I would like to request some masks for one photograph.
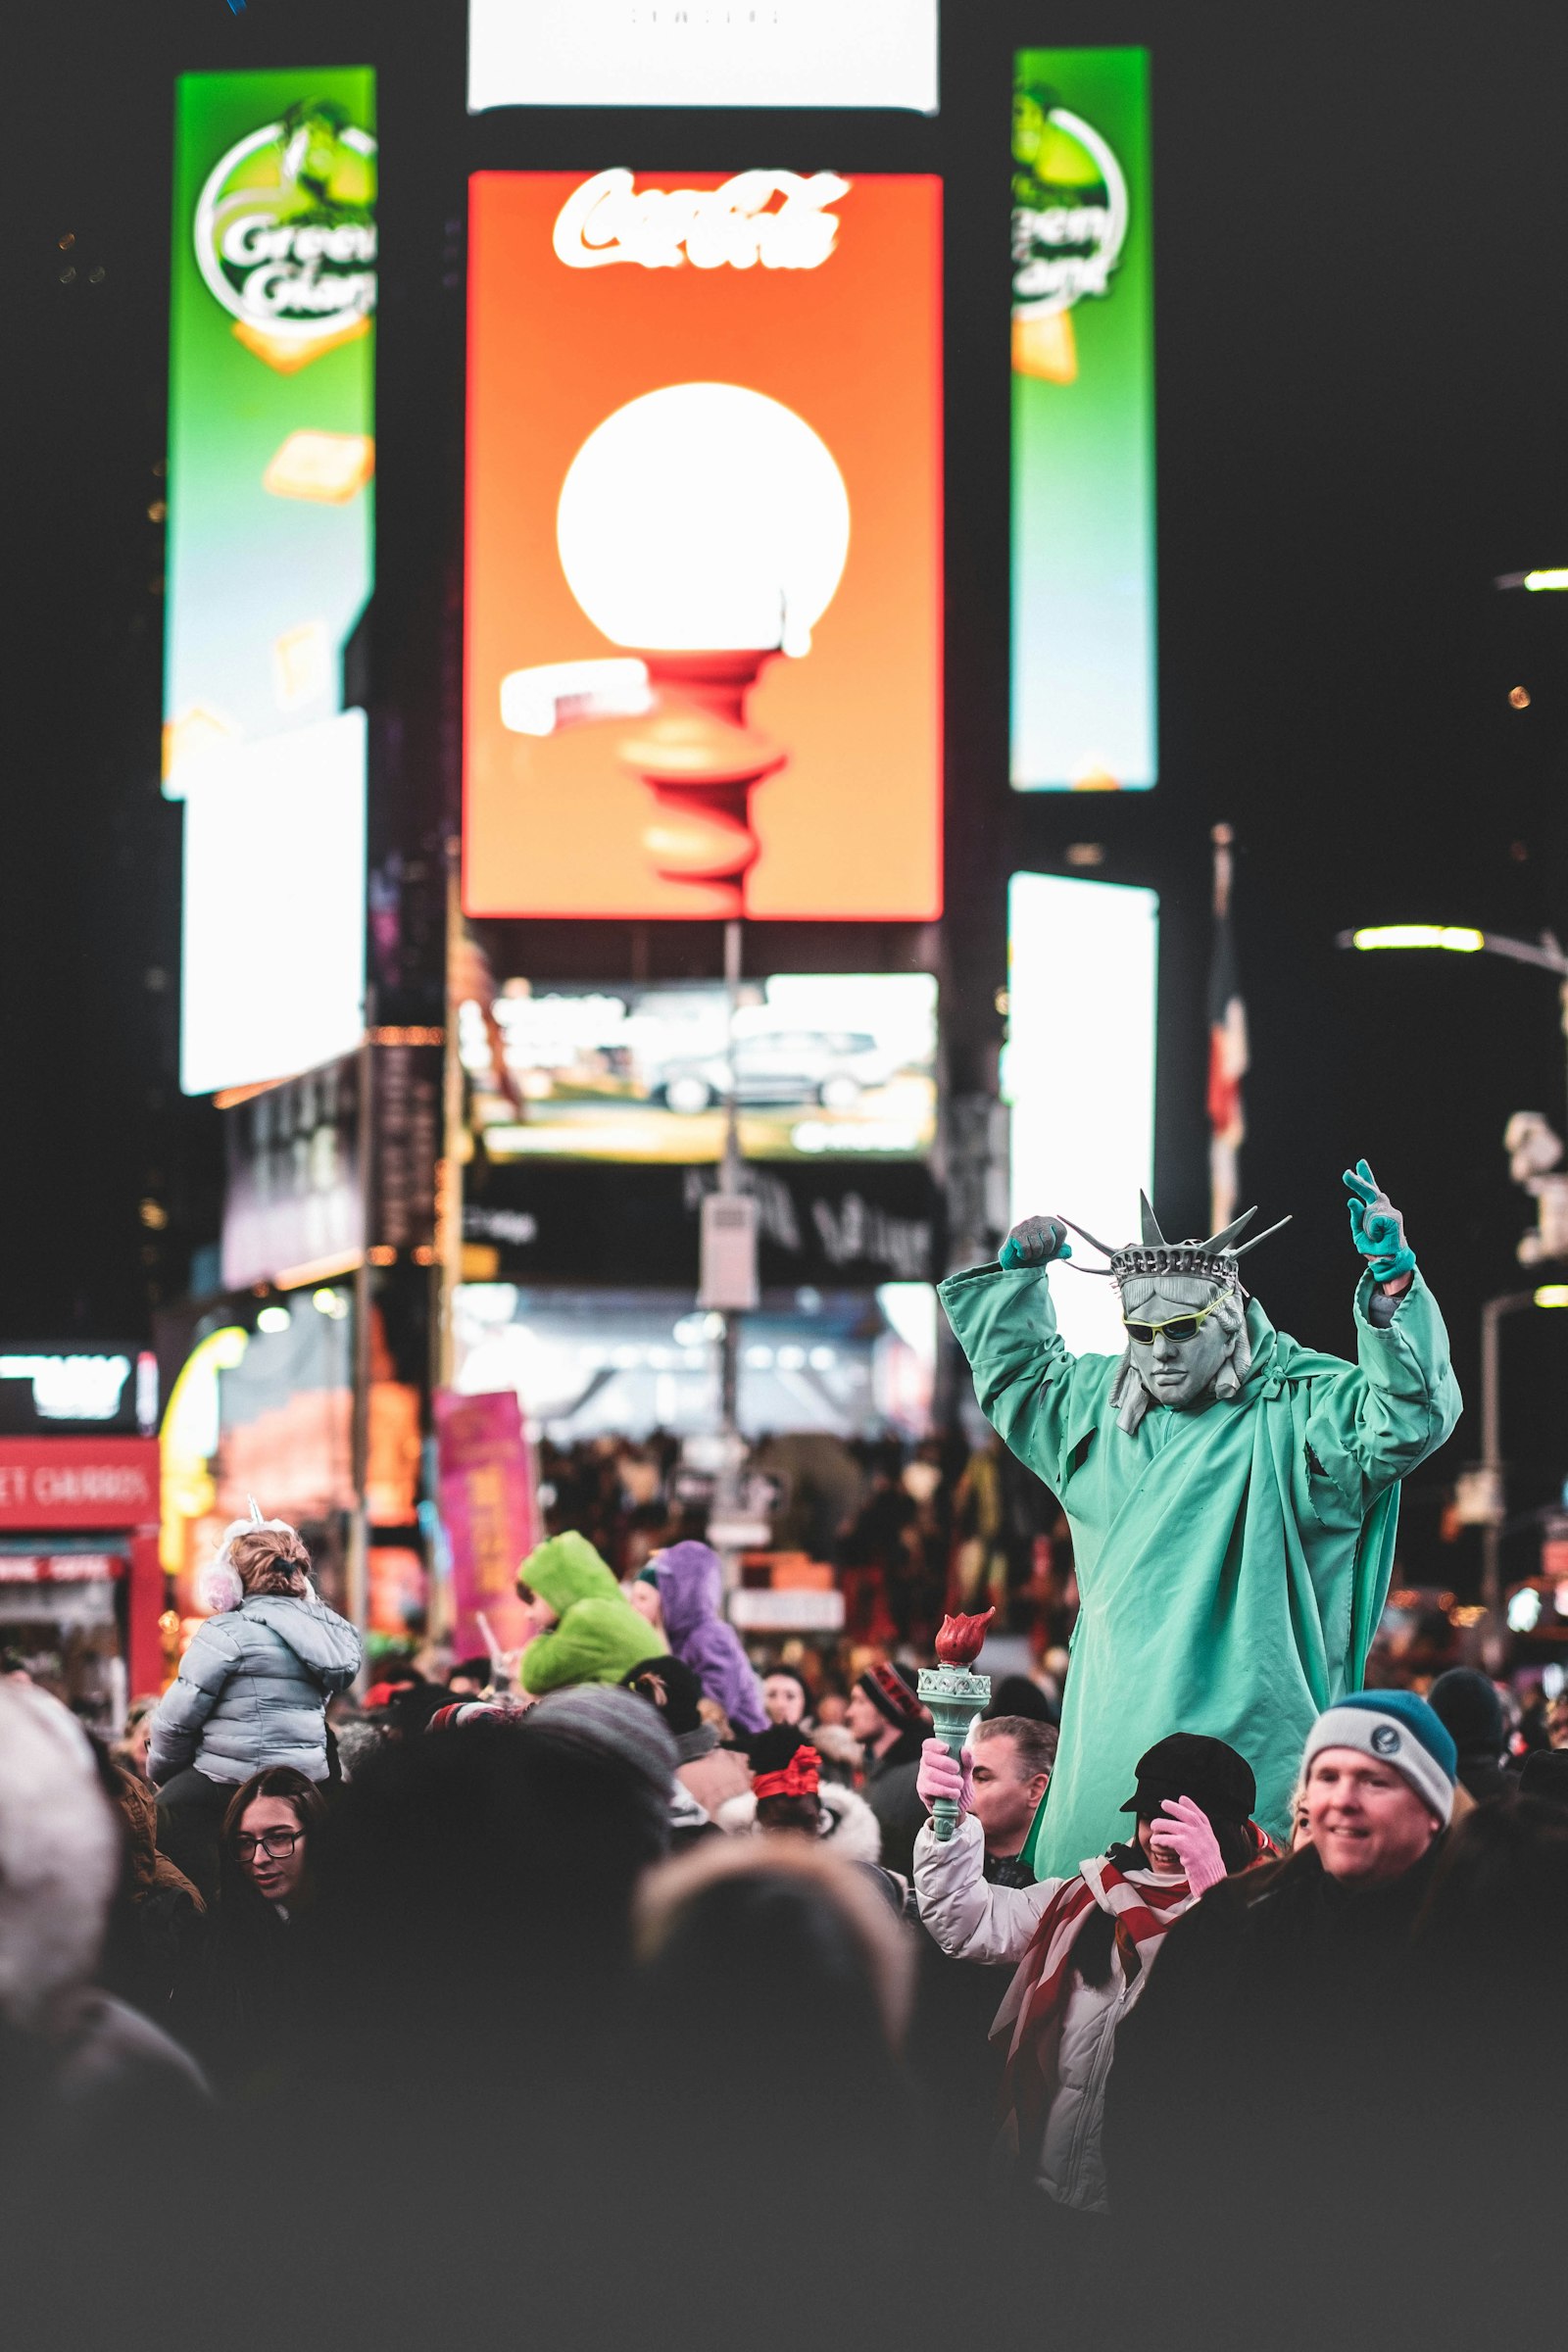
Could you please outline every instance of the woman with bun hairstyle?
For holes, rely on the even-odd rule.
[[[198,1582],[198,1600],[213,1613],[199,1627],[154,1718],[148,1760],[149,1776],[159,1791],[159,1844],[211,1902],[218,1892],[218,1840],[224,1810],[234,1789],[268,1767],[290,1766],[314,1784],[328,1779],[325,1702],[352,1684],[362,1665],[362,1644],[357,1629],[318,1600],[310,1582],[310,1556],[296,1530],[281,1520],[262,1520],[253,1504],[253,1518],[231,1523],[215,1559]]]

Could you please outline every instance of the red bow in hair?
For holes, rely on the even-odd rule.
[[[805,1744],[796,1750],[783,1770],[760,1774],[754,1780],[754,1793],[759,1800],[768,1797],[816,1795],[819,1788],[820,1754],[810,1744]]]

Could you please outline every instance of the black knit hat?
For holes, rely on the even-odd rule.
[[[623,1686],[658,1710],[675,1740],[680,1763],[690,1763],[719,1744],[716,1729],[703,1720],[699,1709],[704,1688],[698,1675],[679,1658],[671,1654],[642,1661],[621,1676]]]
[[[1212,1821],[1245,1824],[1250,1819],[1256,1804],[1255,1777],[1249,1763],[1232,1747],[1215,1738],[1174,1733],[1156,1743],[1138,1760],[1136,1791],[1120,1809],[1144,1820],[1158,1821],[1163,1803],[1185,1795],[1195,1800]]]
[[[1473,1668],[1457,1667],[1445,1672],[1434,1681],[1428,1693],[1428,1703],[1447,1729],[1461,1754],[1483,1755],[1494,1761],[1500,1757],[1506,1744],[1506,1731],[1500,1699],[1491,1678]]]
[[[902,1667],[892,1662],[880,1662],[859,1676],[857,1687],[869,1698],[886,1720],[902,1733],[928,1727],[930,1719],[911,1678]]]

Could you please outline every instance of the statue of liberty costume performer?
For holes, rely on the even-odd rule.
[[[1316,1715],[1360,1685],[1393,1568],[1399,1481],[1446,1441],[1461,1411],[1444,1322],[1404,1238],[1402,1222],[1363,1160],[1347,1176],[1353,1241],[1368,1262],[1354,1297],[1358,1363],[1308,1349],[1274,1328],[1241,1282],[1240,1259],[1269,1233],[1240,1242],[1254,1210],[1205,1241],[1166,1242],[1145,1198],[1140,1242],[1112,1250],[1085,1234],[1116,1289],[1129,1341],[1119,1357],[1069,1354],[1056,1330],[1046,1267],[1070,1253],[1065,1217],[1029,1217],[1009,1234],[997,1262],[949,1277],[940,1297],[972,1369],[980,1404],[1010,1449],[1057,1494],[1070,1525],[1082,1606],[1072,1641],[1056,1767],[1033,1836],[1037,1878],[1069,1876],[1112,1839],[1142,1752],[1178,1730],[1224,1740],[1253,1766],[1261,1826],[1285,1841],[1300,1750]]]

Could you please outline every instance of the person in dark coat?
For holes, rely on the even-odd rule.
[[[863,1793],[882,1829],[882,1866],[907,1879],[912,1877],[914,1840],[926,1818],[926,1809],[915,1788],[924,1740],[930,1729],[930,1718],[909,1676],[898,1665],[882,1661],[861,1674],[849,1697],[848,1725],[866,1758]]]
[[[1318,1718],[1302,1755],[1306,1843],[1283,1862],[1223,1880],[1172,1928],[1143,1997],[1121,2030],[1107,2087],[1103,2143],[1110,2208],[1132,2294],[1154,2289],[1173,2247],[1206,2289],[1193,2326],[1211,2344],[1256,2343],[1265,2308],[1271,2345],[1324,2339],[1331,2312],[1352,2303],[1389,2249],[1382,2235],[1396,2148],[1368,2086],[1378,2082],[1390,2032],[1400,2011],[1411,1936],[1452,1810],[1457,1759],[1451,1737],[1425,1701],[1403,1690],[1348,1696]],[[1309,2275],[1280,2260],[1294,2246],[1314,2250]],[[1332,2266],[1315,2258],[1332,2245]]]
[[[325,1801],[313,1782],[292,1767],[280,1766],[257,1774],[234,1792],[224,1816],[220,1838],[220,1900],[204,1949],[176,1985],[171,2012],[172,2031],[193,2050],[220,2090],[232,2102],[255,2106],[278,2095],[292,2075],[303,2019],[312,2001],[314,1942],[311,1918],[318,1892],[317,1851],[325,1819]]]

